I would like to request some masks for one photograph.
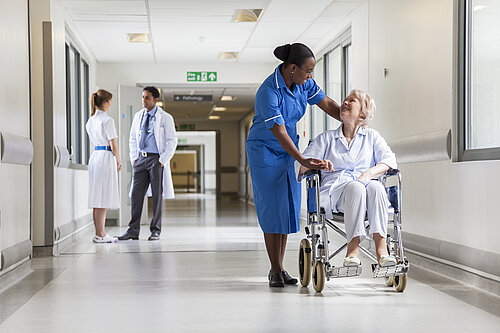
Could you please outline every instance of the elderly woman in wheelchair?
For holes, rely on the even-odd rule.
[[[366,237],[365,216],[369,223],[369,231],[375,244],[376,260],[372,254],[368,255],[378,263],[372,269],[383,270],[382,276],[395,275],[397,269],[387,269],[398,265],[398,259],[388,251],[389,247],[386,241],[387,235],[388,210],[391,205],[388,198],[385,184],[376,180],[397,167],[395,155],[382,137],[377,131],[367,128],[367,124],[373,117],[375,110],[375,104],[372,98],[363,91],[353,90],[345,99],[340,108],[340,117],[343,123],[337,129],[322,133],[311,142],[302,155],[308,158],[317,158],[327,161],[327,169],[320,171],[321,179],[317,178],[318,184],[313,183],[315,179],[308,179],[308,225],[317,224],[311,237],[313,244],[313,260],[323,264],[323,272],[313,272],[313,279],[317,273],[327,277],[337,277],[359,275],[361,271],[360,244]],[[328,242],[326,232],[327,225],[347,238],[347,253],[343,261],[343,269],[334,271],[330,266],[328,252]],[[339,215],[343,214],[343,221],[345,225],[345,232],[327,220]],[[314,172],[296,164],[298,181]],[[299,263],[302,286],[304,269]],[[399,227],[395,238],[399,238],[399,243],[402,252]],[[319,212],[315,200],[324,211]],[[343,245],[334,255],[340,252],[346,245]],[[321,218],[326,220],[321,227]],[[397,201],[393,206],[400,206]],[[400,266],[398,272],[402,272]]]

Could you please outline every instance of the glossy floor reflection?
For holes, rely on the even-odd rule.
[[[500,319],[498,312],[485,310],[499,307],[498,298],[458,283],[449,281],[431,272],[413,266],[405,293],[397,293],[379,280],[370,278],[368,261],[364,261],[366,267],[361,277],[328,281],[322,294],[315,293],[312,287],[288,286],[282,289],[270,289],[267,285],[268,262],[254,208],[238,201],[216,201],[213,196],[185,195],[166,202],[163,233],[159,242],[146,241],[149,234],[148,226],[143,227],[139,241],[129,241],[112,244],[95,245],[90,242],[90,235],[73,244],[63,255],[54,260],[33,260],[34,274],[39,274],[38,278],[28,276],[22,283],[35,294],[29,299],[21,288],[8,290],[10,299],[19,292],[21,305],[13,306],[0,327],[0,332],[250,332],[374,332],[378,331],[427,332],[500,332]],[[297,247],[303,233],[299,233],[290,237],[286,261],[287,268],[293,275],[297,273]],[[40,277],[43,271],[52,268],[52,276]],[[124,232],[125,228],[110,229],[115,235]],[[486,300],[481,303],[474,302],[474,298]]]

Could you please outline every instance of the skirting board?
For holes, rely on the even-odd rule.
[[[410,249],[435,257],[439,258],[483,272],[500,278],[500,254],[485,251],[450,242],[435,239],[405,232],[403,232],[403,244]]]
[[[54,242],[57,243],[63,240],[67,237],[73,234],[83,228],[92,223],[92,214],[87,214],[87,215],[67,223],[55,228],[54,233]]]
[[[0,272],[11,266],[31,256],[32,246],[30,239],[16,244],[5,249],[1,251],[1,257]]]

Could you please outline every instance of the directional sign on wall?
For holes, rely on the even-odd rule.
[[[190,82],[216,82],[217,80],[217,72],[208,72],[202,71],[204,72],[187,72],[187,81]]]
[[[212,95],[174,95],[174,101],[193,102],[212,102]]]

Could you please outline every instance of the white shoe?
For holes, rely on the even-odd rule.
[[[113,237],[107,234],[106,233],[104,237],[102,237],[95,235],[93,238],[93,242],[96,243],[115,243],[119,240],[115,237]]]
[[[379,260],[379,266],[382,267],[386,267],[395,266],[397,263],[396,259],[394,256],[390,255],[382,255]]]
[[[354,256],[350,256],[344,258],[343,266],[346,267],[352,267],[359,266],[361,263],[360,259],[358,257]]]

